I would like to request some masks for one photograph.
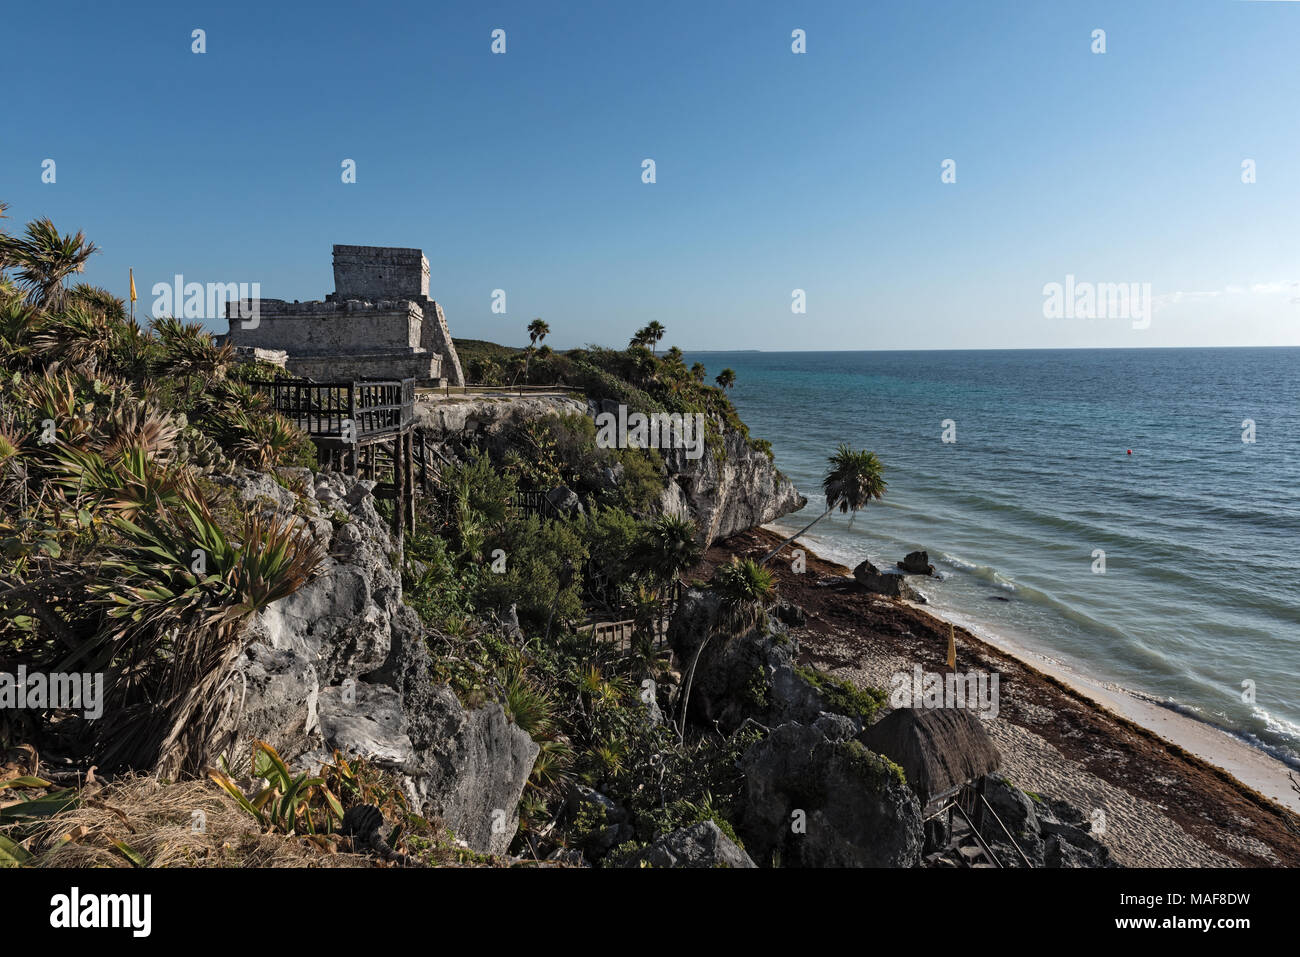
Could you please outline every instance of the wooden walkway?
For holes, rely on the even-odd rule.
[[[284,379],[257,384],[258,389],[270,397],[273,410],[307,433],[315,444],[320,467],[376,480],[375,497],[394,501],[393,528],[400,537],[405,528],[414,528],[415,512],[416,448],[418,444],[419,480],[425,492],[430,491],[429,458],[422,433],[414,432],[415,379],[318,382],[304,379]]]
[[[637,618],[628,618],[616,621],[591,621],[577,628],[578,635],[586,635],[591,638],[593,657],[623,658],[632,655],[636,650]],[[679,579],[670,586],[667,596],[660,602],[650,623],[652,653],[657,654],[668,648],[668,630],[681,599],[682,583]]]

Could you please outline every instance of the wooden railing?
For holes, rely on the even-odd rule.
[[[316,382],[304,379],[283,379],[257,384],[257,388],[270,396],[273,410],[315,438],[345,441],[347,437],[347,424],[351,422],[352,436],[358,443],[407,431],[414,422],[415,380],[364,380],[337,382]]]
[[[578,634],[591,636],[593,655],[617,658],[626,656],[635,652],[637,627],[637,618],[627,618],[622,620],[590,622],[577,628]],[[651,650],[655,654],[668,648],[668,634],[671,622],[680,602],[682,586],[680,581],[674,581],[665,598],[660,602],[648,624],[651,635]]]
[[[496,394],[506,393],[523,396],[532,394],[557,393],[583,394],[583,390],[577,387],[565,385],[539,385],[523,384],[492,386],[471,384],[461,386],[449,385],[420,388],[421,393],[444,396]]]
[[[555,518],[559,517],[558,509],[547,499],[547,492],[541,491],[519,491],[511,498],[509,504],[510,509],[528,515],[539,515],[546,518]]]

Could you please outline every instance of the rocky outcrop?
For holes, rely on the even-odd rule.
[[[668,640],[688,674],[692,662],[696,662],[691,680],[689,718],[710,727],[715,722],[724,730],[731,731],[750,718],[769,726],[790,721],[811,723],[824,713],[835,711],[837,706],[795,666],[799,643],[779,620],[764,614],[754,627],[737,634],[728,629],[718,595],[703,589],[686,589],[670,626]],[[855,715],[850,717],[859,729],[863,723]]]
[[[471,447],[483,448],[496,453],[504,453],[508,447],[509,436],[526,421],[552,414],[565,415],[589,413],[588,404],[584,399],[561,395],[509,396],[503,387],[502,394],[467,397],[427,398],[417,402],[415,427],[424,432],[427,440],[436,445],[445,443],[459,453]]]
[[[807,501],[764,453],[753,449],[740,432],[726,431],[720,456],[710,447],[699,459],[689,459],[683,449],[663,450],[663,457],[669,471],[670,487],[664,498],[664,510],[685,508],[696,521],[701,541],[706,547],[714,541],[769,522],[803,508]]]
[[[745,851],[722,831],[715,822],[710,820],[671,832],[658,838],[647,848],[629,859],[622,865],[628,867],[647,866],[661,868],[736,868],[751,869],[757,866]]]
[[[1015,846],[997,823],[990,820],[981,830],[997,857],[1006,866],[1025,866],[1016,848],[1026,856],[1034,867],[1117,867],[1109,851],[1092,833],[1092,824],[1082,811],[1065,801],[1045,797],[1034,799],[1017,788],[1000,775],[992,775],[987,782],[985,798],[1014,840]]]
[[[529,736],[511,723],[498,703],[467,710],[448,687],[433,682],[422,622],[402,601],[400,577],[393,563],[396,546],[370,495],[374,484],[333,473],[282,470],[282,478],[309,491],[302,501],[267,474],[249,473],[221,479],[247,508],[293,516],[329,553],[314,579],[291,595],[272,604],[253,619],[246,634],[248,643],[237,664],[244,707],[236,732],[242,749],[255,739],[269,741],[295,768],[314,771],[337,749],[347,757],[360,756],[396,774],[417,812],[440,820],[471,849],[504,854],[517,828],[517,804],[539,749]]]
[[[914,601],[924,601],[921,595],[907,582],[904,573],[892,570],[881,571],[868,560],[865,560],[853,569],[853,577],[865,590],[884,595]]]
[[[909,552],[903,560],[896,563],[898,568],[908,574],[935,576],[935,568],[929,561],[927,552],[923,550]]]
[[[753,858],[766,864],[778,858],[783,867],[909,867],[919,864],[923,843],[921,807],[896,766],[842,735],[852,726],[835,720],[818,722],[817,726],[792,723],[784,724],[746,751],[739,764],[745,776],[745,809],[739,830]]]
[[[721,449],[709,447],[699,459],[688,458],[686,449],[660,449],[667,473],[667,484],[658,504],[659,512],[695,520],[701,542],[706,546],[716,540],[768,522],[805,507],[806,500],[763,452],[753,449],[741,432],[726,431]],[[471,448],[481,448],[499,457],[509,450],[512,434],[528,420],[553,414],[564,415],[579,413],[594,416],[603,410],[617,414],[619,405],[611,400],[590,401],[562,395],[512,396],[500,395],[422,399],[416,407],[416,426],[434,446],[445,446],[459,456]],[[610,467],[596,479],[605,487],[617,486],[622,476]]]

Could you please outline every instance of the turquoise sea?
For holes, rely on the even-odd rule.
[[[810,500],[808,508],[779,522],[793,532],[825,508],[820,486],[827,456],[839,442],[875,451],[885,464],[888,493],[850,521],[839,514],[816,525],[808,545],[848,565],[867,557],[888,567],[910,550],[926,548],[943,579],[913,579],[939,613],[1214,724],[1300,768],[1300,348],[1232,349],[727,353],[690,354],[713,374],[728,366],[738,374],[732,398],[754,435],[771,440],[777,464]],[[956,441],[943,442],[944,420],[953,420]],[[1097,573],[1096,549],[1105,552],[1104,574]],[[1243,442],[1248,420],[1254,423],[1254,442]]]

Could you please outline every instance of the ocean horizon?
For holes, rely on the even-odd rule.
[[[819,522],[803,540],[815,551],[851,567],[866,558],[886,568],[917,548],[927,550],[940,577],[911,579],[936,612],[979,633],[999,637],[1081,673],[1220,728],[1300,769],[1300,680],[1293,668],[1300,642],[1300,500],[1300,387],[1295,379],[1300,347],[1190,347],[1186,348],[732,352],[693,352],[713,375],[729,365],[738,376],[731,398],[754,436],[771,441],[776,464],[810,500],[807,507],[776,524],[792,533],[825,510],[821,481],[827,457],[840,442],[877,452],[884,464],[888,493],[854,517],[836,514]]]

